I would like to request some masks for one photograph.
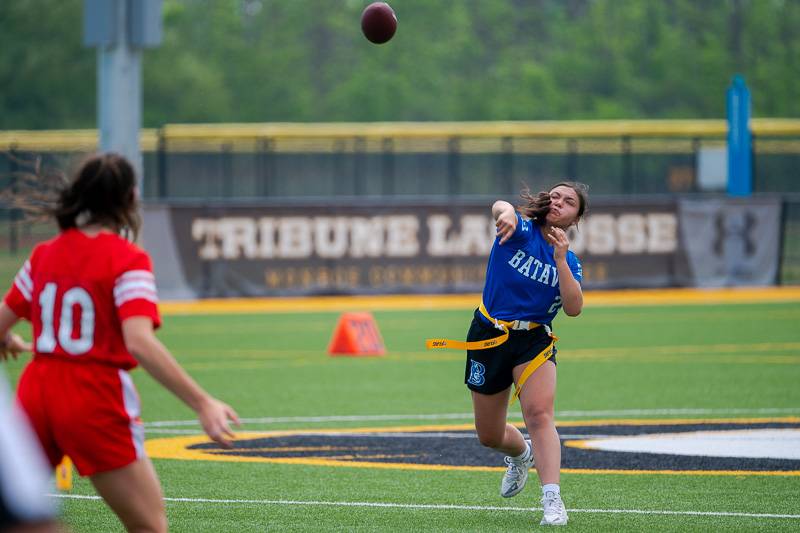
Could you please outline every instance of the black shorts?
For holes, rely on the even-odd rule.
[[[481,350],[467,350],[467,358],[465,372],[465,383],[469,389],[487,395],[501,392],[513,384],[513,368],[519,365],[530,361],[549,346],[552,340],[545,327],[541,326],[531,330],[511,330],[508,340],[499,346]],[[467,341],[483,341],[500,336],[504,333],[494,326],[476,309],[467,337]],[[551,361],[556,362],[556,350],[554,345]]]

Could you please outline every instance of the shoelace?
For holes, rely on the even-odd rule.
[[[523,475],[524,467],[524,462],[519,463],[513,460],[510,456],[506,456],[504,460],[508,466],[507,474],[517,477],[521,477]]]
[[[552,497],[547,498],[543,498],[542,502],[545,513],[549,514],[553,513],[554,514],[560,515],[564,513],[564,507],[563,502],[560,497],[556,495]]]

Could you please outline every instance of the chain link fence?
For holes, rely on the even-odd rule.
[[[560,179],[576,179],[589,185],[591,196],[639,197],[644,196],[723,194],[726,176],[726,123],[720,120],[682,121],[606,121],[475,123],[256,124],[250,125],[171,125],[142,132],[144,180],[142,189],[145,201],[162,203],[248,201],[287,201],[314,198],[390,198],[417,199],[471,197],[502,197],[513,199],[524,185],[536,191]],[[754,119],[753,124],[753,189],[756,194],[784,194],[783,248],[781,282],[800,284],[800,119]],[[0,186],[6,193],[13,191],[20,172],[30,172],[35,162],[44,167],[66,169],[97,146],[97,133],[91,130],[57,132],[0,132]],[[0,249],[12,258],[54,231],[52,224],[30,224],[4,200],[0,207]]]

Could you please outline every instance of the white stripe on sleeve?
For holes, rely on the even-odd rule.
[[[18,276],[14,282],[14,284],[23,296],[27,302],[32,302],[32,297],[30,291],[24,285],[20,280]]]
[[[151,272],[144,270],[132,270],[124,273],[117,278],[113,292],[117,309],[127,302],[136,299],[142,299],[150,301],[157,304],[158,302],[155,278]]]
[[[119,276],[115,282],[115,285],[126,281],[145,280],[156,281],[153,273],[147,270],[132,270],[124,273]]]
[[[115,297],[115,304],[117,308],[121,307],[126,302],[137,299],[143,299],[156,304],[158,303],[157,294],[153,288],[153,290],[139,289],[131,289],[120,294],[119,296]]]
[[[26,261],[22,268],[18,272],[17,276],[20,280],[26,287],[30,291],[32,290],[33,286],[32,280],[30,276],[31,269],[30,268],[30,262]]]
[[[31,269],[29,259],[25,262],[18,272],[14,280],[14,285],[19,289],[26,301],[30,302],[32,299],[33,283],[30,274]]]

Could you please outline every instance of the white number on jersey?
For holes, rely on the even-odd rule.
[[[36,341],[36,352],[41,353],[53,353],[58,343],[70,355],[82,355],[92,349],[95,325],[95,315],[93,302],[90,295],[85,289],[78,287],[71,288],[64,293],[61,303],[60,323],[57,342],[54,333],[55,304],[57,289],[56,284],[51,282],[46,284],[39,296],[39,303],[41,310],[42,331]],[[73,308],[77,305],[80,309],[79,338],[73,338],[74,320]]]
[[[548,314],[557,312],[560,308],[562,304],[562,300],[561,296],[556,296],[556,297],[553,302],[548,311]]]

